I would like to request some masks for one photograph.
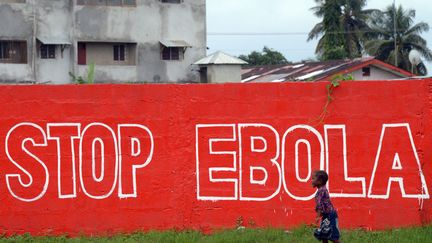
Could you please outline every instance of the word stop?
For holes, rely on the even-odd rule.
[[[81,123],[48,123],[45,130],[37,124],[31,123],[21,123],[16,125],[9,130],[5,139],[5,154],[14,167],[6,175],[7,188],[12,196],[22,201],[30,202],[35,201],[43,197],[47,191],[50,179],[50,174],[47,165],[50,158],[57,158],[57,182],[59,198],[77,198],[77,180],[79,180],[82,192],[90,198],[101,199],[109,197],[118,186],[118,194],[119,198],[137,197],[137,187],[136,174],[137,170],[148,165],[152,159],[154,144],[152,133],[147,127],[137,124],[119,124],[116,131],[104,123],[91,123],[81,130]],[[51,144],[56,144],[56,149],[48,149]],[[76,166],[76,158],[78,158],[78,166]]]

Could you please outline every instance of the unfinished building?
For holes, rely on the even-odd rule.
[[[0,82],[5,83],[30,82],[63,84],[74,82],[70,74],[85,77],[90,65],[95,64],[95,82],[199,82],[199,69],[192,64],[206,55],[206,13],[205,0],[1,0],[0,5]]]

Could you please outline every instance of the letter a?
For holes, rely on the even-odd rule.
[[[384,124],[382,131],[379,146],[369,188],[368,197],[378,199],[389,199],[393,181],[399,185],[401,191],[402,197],[407,198],[429,199],[429,194],[425,179],[414,143],[409,124]]]

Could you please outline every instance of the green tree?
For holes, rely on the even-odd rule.
[[[269,48],[265,46],[262,51],[263,52],[254,51],[247,55],[240,55],[239,58],[247,62],[250,66],[269,65],[285,64],[289,63],[285,57],[284,58],[283,54],[273,49]]]
[[[363,51],[363,47],[366,41],[370,35],[371,29],[368,24],[373,16],[381,12],[380,10],[374,9],[365,9],[368,0],[344,0],[343,2],[344,4],[342,10],[341,20],[344,37],[344,44],[345,50],[347,54],[350,59],[362,56]]]
[[[429,25],[423,21],[414,25],[414,20],[416,13],[414,9],[405,9],[400,5],[397,9],[394,5],[390,5],[382,12],[375,15],[371,25],[373,38],[365,44],[365,48],[367,53],[374,56],[378,59],[393,65],[398,64],[397,66],[410,72],[413,68],[409,60],[409,52],[414,49],[418,51],[427,61],[432,61],[432,51],[427,47],[427,43],[425,39],[421,37],[421,33],[429,31]],[[394,33],[394,16],[396,16],[396,39]],[[421,74],[426,75],[424,68],[420,67],[418,70]],[[395,50],[395,43],[396,41],[397,50]],[[396,52],[397,54],[397,63],[396,62]]]
[[[309,32],[308,41],[315,39],[320,38],[316,48],[316,52],[321,59],[325,60],[351,58],[361,57],[366,34],[371,30],[367,24],[372,14],[380,11],[373,9],[367,10],[363,9],[366,5],[366,0],[314,0],[318,4],[311,9],[317,17],[323,18],[323,21],[315,25],[315,27]]]
[[[309,34],[309,40],[322,36],[318,43],[316,50],[316,52],[320,58],[320,59],[324,60],[341,59],[347,57],[343,45],[343,35],[341,30],[341,26],[340,19],[342,9],[341,6],[341,0],[314,0],[318,5],[312,9],[317,17],[323,18],[323,21],[317,24],[312,30]]]

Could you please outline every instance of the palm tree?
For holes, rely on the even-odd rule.
[[[380,12],[380,10],[374,9],[364,9],[367,3],[367,0],[343,0],[344,4],[342,9],[341,22],[343,26],[344,38],[344,46],[349,58],[361,57],[363,52],[363,47],[368,34],[370,30],[368,23],[373,15]]]
[[[363,9],[366,5],[366,0],[314,0],[318,5],[312,8],[311,9],[317,17],[323,18],[323,21],[317,24],[310,32],[308,37],[308,41],[321,37],[316,48],[316,53],[321,56],[325,56],[326,48],[328,48],[330,42],[335,39],[340,41],[337,43],[330,43],[333,48],[343,48],[344,56],[341,58],[351,58],[360,57],[362,54],[364,42],[364,36],[370,29],[367,23],[369,20],[372,14],[379,11],[374,9],[368,10]]]
[[[408,71],[413,69],[408,57],[411,50],[416,50],[428,61],[432,61],[432,52],[427,46],[427,41],[420,36],[423,32],[429,31],[429,25],[423,21],[414,25],[415,10],[409,9],[405,10],[401,5],[396,9],[394,5],[389,5],[384,12],[376,13],[373,20],[370,25],[372,30],[371,35],[373,38],[365,44],[365,48],[367,53],[374,56],[378,59],[393,65],[395,64],[399,67]],[[416,69],[422,75],[426,75],[424,68],[417,69],[417,66]],[[394,30],[395,18],[396,20],[396,37],[394,34]],[[396,59],[396,52],[397,54],[397,63],[395,63]],[[395,49],[395,41],[397,49]]]
[[[309,34],[308,41],[317,38],[321,36],[316,49],[316,53],[324,60],[335,59],[340,59],[345,58],[346,54],[343,47],[343,37],[340,26],[340,17],[341,9],[340,0],[314,0],[318,5],[311,9],[317,17],[323,18],[323,21],[319,23],[313,28]]]

